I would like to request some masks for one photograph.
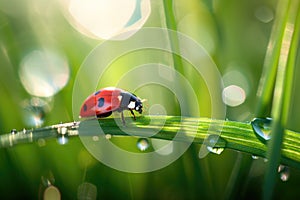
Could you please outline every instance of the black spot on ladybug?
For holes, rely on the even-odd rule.
[[[99,98],[98,101],[98,107],[102,107],[104,104],[104,98]]]
[[[100,90],[94,93],[96,94],[93,95],[96,95],[100,93],[102,91]]]
[[[88,105],[84,104],[83,109],[85,111],[87,111],[87,106]]]

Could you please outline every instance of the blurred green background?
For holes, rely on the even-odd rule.
[[[36,143],[19,145],[0,150],[0,199],[42,199],[44,192],[51,182],[59,191],[62,199],[76,199],[82,183],[87,182],[94,185],[97,191],[97,199],[255,199],[261,197],[263,180],[266,164],[263,159],[253,159],[250,155],[226,149],[221,155],[211,154],[202,159],[197,158],[200,145],[193,145],[176,161],[170,165],[157,171],[141,174],[124,173],[106,166],[92,157],[82,144],[78,137],[70,138],[67,143],[63,144],[55,139],[47,140],[40,140]],[[45,126],[73,120],[72,101],[73,84],[78,70],[84,60],[94,48],[104,40],[89,37],[70,24],[70,17],[64,3],[59,1],[15,0],[0,0],[0,130],[1,134],[8,133],[13,129],[33,128],[37,126]],[[230,120],[243,121],[250,121],[254,116],[256,92],[273,23],[276,16],[276,1],[266,0],[241,1],[237,0],[188,0],[174,0],[173,9],[178,30],[191,37],[205,48],[216,64],[222,76],[225,88],[232,86],[239,89],[229,94],[226,118]],[[134,63],[147,63],[147,59],[160,55],[167,60],[172,59],[171,55],[161,52],[146,50],[119,58],[107,74],[108,79],[99,84],[99,88],[114,85],[118,78],[131,69]],[[292,168],[284,173],[290,175],[287,181],[282,181],[279,172],[274,195],[274,199],[295,199],[299,197],[300,171]],[[136,90],[138,96],[157,100],[149,101],[148,105],[164,102],[167,114],[172,115],[180,114],[178,106],[169,105],[171,94],[156,86],[150,86],[143,91]],[[193,76],[193,71],[187,71],[186,75],[197,92],[201,116],[210,117],[210,97],[202,78]],[[167,27],[163,1],[151,1],[151,13],[143,27]],[[298,100],[300,96],[297,92],[299,69],[295,74],[295,92],[289,123],[289,129],[300,131],[297,115],[299,111]],[[136,138],[113,138],[114,142],[137,152]],[[40,71],[41,63],[46,66],[46,70]],[[89,85],[85,84],[81,88],[88,89]],[[187,63],[183,63],[184,68],[188,69]],[[40,81],[44,84],[33,84]],[[44,57],[50,62],[45,63]],[[118,17],[117,11],[114,17]],[[89,88],[92,92],[95,88]]]

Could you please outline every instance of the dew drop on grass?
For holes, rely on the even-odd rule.
[[[272,119],[270,118],[256,118],[251,121],[251,125],[255,133],[259,138],[265,140],[263,141],[267,141],[271,139],[271,133],[270,135],[271,129],[271,125]]]
[[[279,165],[278,170],[279,175],[281,180],[285,182],[286,181],[288,181],[290,175],[290,171],[289,167],[288,167],[284,165]]]
[[[58,134],[64,135],[68,132],[68,128],[62,125],[63,126],[58,127],[57,130]]]
[[[224,150],[224,148],[218,147],[213,147],[207,146],[207,150],[212,153],[220,155]]]
[[[57,141],[60,145],[64,145],[68,143],[68,137],[64,135],[59,135],[57,139]]]
[[[108,140],[110,140],[112,137],[112,135],[110,134],[105,134],[105,138]]]
[[[137,145],[137,146],[140,151],[144,151],[148,149],[150,145],[148,139],[144,138],[140,138],[139,140],[138,138]]]
[[[207,139],[204,141],[204,145],[206,145],[207,150],[212,153],[220,155],[224,150],[226,146],[226,142],[221,136],[214,134],[210,134],[212,135],[209,135]]]
[[[26,124],[31,126],[40,127],[44,122],[46,114],[50,109],[50,107],[49,102],[40,98],[34,97],[29,100],[24,100],[22,104],[23,104],[24,112],[24,119]]]

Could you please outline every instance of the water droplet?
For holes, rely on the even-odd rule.
[[[207,146],[207,150],[212,153],[220,155],[224,150],[224,148],[218,147],[213,147]]]
[[[286,181],[288,180],[290,175],[290,171],[289,167],[288,167],[284,165],[279,165],[278,170],[279,175],[281,180],[285,182]]]
[[[66,134],[68,130],[67,127],[66,127],[62,125],[63,126],[59,126],[57,129],[58,134],[66,135],[64,134]]]
[[[271,133],[270,135],[271,129],[271,125],[272,119],[270,118],[256,118],[251,121],[251,125],[254,131],[260,139],[263,139],[263,141],[267,141],[271,139]]]
[[[218,155],[222,153],[224,150],[226,146],[226,141],[220,136],[216,134],[211,134],[205,139],[203,144],[206,145],[207,150],[212,153],[218,154]],[[199,158],[200,156],[200,151],[199,153]]]
[[[78,186],[77,195],[78,200],[88,200],[86,199],[92,200],[96,200],[97,198],[97,187],[93,184],[86,182],[82,183],[82,184]]]
[[[148,139],[144,138],[140,138],[139,140],[138,138],[137,145],[137,146],[140,151],[144,151],[148,149],[150,145]]]
[[[256,160],[259,159],[259,156],[255,155],[252,155],[252,159]]]
[[[14,134],[12,135],[17,134],[17,130],[16,129],[12,129],[11,132],[11,134]]]
[[[108,140],[112,138],[112,135],[110,134],[105,134],[105,138]]]
[[[222,148],[226,147],[226,141],[220,136],[216,134],[211,134],[205,139],[204,143],[205,145],[213,147],[224,147]]]
[[[68,143],[68,137],[64,135],[60,135],[62,136],[59,136],[57,140],[59,144],[64,145]]]
[[[25,111],[25,113],[24,118],[26,123],[31,126],[40,127],[44,122],[46,113],[50,110],[50,108],[49,103],[39,98],[35,97],[29,100],[25,100],[23,103],[23,107]]]

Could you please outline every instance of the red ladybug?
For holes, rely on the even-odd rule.
[[[81,108],[80,113],[80,117],[89,117],[96,116],[100,118],[107,117],[111,115],[115,111],[121,112],[121,117],[124,125],[125,123],[123,112],[125,110],[129,110],[133,116],[136,120],[133,110],[138,111],[141,115],[143,106],[142,104],[142,100],[135,95],[131,93],[118,88],[109,87],[101,89],[88,97],[84,102]]]

